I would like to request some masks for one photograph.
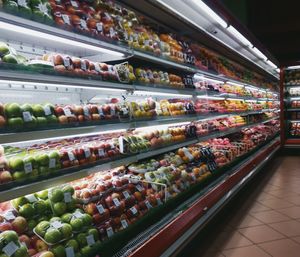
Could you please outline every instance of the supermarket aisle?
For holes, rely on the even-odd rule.
[[[186,257],[272,257],[300,257],[300,157],[289,156],[287,157],[278,157],[268,166],[264,170],[264,174],[260,174],[240,195],[232,204],[217,217],[217,221],[210,225],[206,231],[193,240],[182,252],[179,256]]]

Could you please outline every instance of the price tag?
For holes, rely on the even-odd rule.
[[[137,214],[138,211],[137,210],[134,206],[130,208],[130,212],[131,211],[133,215]]]
[[[180,184],[180,188],[184,190],[186,188],[184,184],[181,182]]]
[[[86,158],[89,158],[91,156],[91,152],[89,148],[85,148],[84,151]]]
[[[127,221],[123,219],[124,220],[121,220],[122,227],[125,229],[129,226],[128,225]]]
[[[156,198],[158,205],[162,205],[162,202],[160,198]]]
[[[98,63],[94,63],[95,69],[97,72],[101,72],[101,71],[100,67]]]
[[[148,209],[151,209],[152,207],[152,206],[148,200],[147,201],[146,199],[145,204]]]
[[[67,247],[66,249],[65,247],[66,257],[75,257],[75,255],[73,247]]]
[[[194,174],[195,173],[191,173],[191,176],[194,181],[196,180],[196,178]]]
[[[103,24],[101,23],[97,23],[96,26],[98,32],[103,32]]]
[[[24,163],[24,169],[26,174],[31,173],[33,169],[32,168],[32,163],[30,162],[26,163]]]
[[[67,67],[67,68],[71,66],[70,61],[70,59],[68,58],[63,58],[63,62],[65,67]]]
[[[106,156],[105,155],[104,149],[100,148],[99,150],[98,148],[98,153],[100,157]]]
[[[75,156],[74,156],[73,152],[68,152],[68,156],[70,161],[74,161],[75,160]]]
[[[192,154],[191,154],[187,148],[183,148],[184,155],[190,160],[193,160],[194,158]]]
[[[93,235],[89,235],[86,237],[87,243],[90,247],[91,246],[95,244],[95,240]]]
[[[110,111],[112,116],[115,116],[116,112],[115,110],[115,106],[111,106],[111,110]]]
[[[115,146],[113,142],[110,142],[111,149],[115,149]]]
[[[64,192],[64,202],[66,203],[70,203],[72,200],[72,196],[70,192],[66,192],[65,194]]]
[[[106,229],[107,235],[108,237],[112,237],[114,233],[113,229],[111,228],[113,227],[110,227]]]
[[[69,117],[73,116],[70,109],[68,108],[63,108],[64,114],[68,117]]]
[[[73,214],[75,218],[82,218],[83,216],[83,214],[81,212],[77,211]]]
[[[105,210],[104,209],[102,204],[96,206],[99,213],[102,214],[103,214]]]
[[[13,242],[11,242],[9,243],[4,247],[3,246],[2,250],[6,255],[10,257],[11,256],[20,248]]]
[[[143,191],[143,187],[142,187],[138,184],[137,186],[136,184],[136,188],[139,192]]]
[[[173,185],[172,189],[173,187],[173,189],[176,193],[180,193],[180,191],[177,187],[176,185]]]
[[[51,158],[49,161],[49,168],[55,168],[56,164],[56,159],[55,158]]]
[[[32,121],[32,117],[31,113],[26,111],[26,112],[21,113],[23,114],[23,119],[25,122],[29,122]]]
[[[33,203],[37,201],[37,197],[36,199],[35,195],[31,194],[32,195],[28,195],[24,197],[31,203]]]
[[[87,106],[84,106],[83,111],[84,111],[84,115],[87,116],[91,115],[90,114],[89,110]]]
[[[124,107],[121,109],[123,113],[123,115],[127,115],[128,113],[128,109]]]
[[[113,198],[113,201],[116,207],[120,206],[120,203],[118,199],[117,198]]]
[[[8,212],[7,212],[3,215],[4,217],[7,221],[13,220],[17,217],[13,214],[14,213],[10,211]]]
[[[128,192],[126,191],[124,191],[123,194],[125,198],[126,199],[130,198],[130,196]]]
[[[85,61],[81,61],[81,69],[85,71],[87,70],[86,63]]]
[[[76,8],[78,8],[78,3],[75,1],[71,1],[73,0],[70,1],[72,6]]]
[[[98,110],[98,112],[100,116],[104,116],[104,114],[102,109],[99,105]]]
[[[46,4],[40,3],[38,6],[38,8],[42,13],[47,14],[48,13],[48,9]]]
[[[187,188],[190,187],[190,183],[187,181],[186,180],[185,184]]]
[[[66,24],[70,25],[70,19],[68,15],[64,14],[62,14],[62,18],[65,24]]]
[[[17,2],[19,6],[23,7],[27,7],[27,3],[26,0],[18,0]]]
[[[58,221],[55,221],[51,223],[51,226],[56,229],[58,229],[62,227],[64,225],[62,223]]]
[[[80,22],[81,27],[86,30],[87,28],[88,30],[87,25],[87,24],[85,20],[81,19]]]
[[[110,37],[113,37],[115,33],[114,29],[111,27],[109,31],[110,31]]]
[[[48,116],[52,114],[51,110],[49,106],[46,106],[42,109],[44,109],[44,112],[46,116]]]

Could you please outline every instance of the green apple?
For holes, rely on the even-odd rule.
[[[48,190],[44,190],[36,193],[38,198],[45,200],[48,199]]]
[[[51,223],[57,221],[58,222],[62,222],[62,219],[59,217],[53,217],[48,221]]]
[[[87,245],[86,235],[87,237],[86,233],[79,233],[76,237],[77,242],[79,243],[80,247],[83,247]]]
[[[61,245],[56,245],[58,246],[55,246],[51,248],[51,252],[53,253],[55,257],[66,257],[65,248],[65,247]]]
[[[32,219],[28,221],[28,227],[29,231],[32,231],[37,225],[37,221],[33,219]]]
[[[12,174],[14,175],[12,175],[14,180],[24,180],[26,177],[26,173],[23,171],[17,171]]]
[[[51,244],[55,244],[62,240],[63,239],[62,234],[58,229],[53,228],[49,228],[46,232],[44,238],[47,243]]]
[[[72,226],[68,224],[63,224],[63,225],[60,230],[62,234],[64,239],[70,238],[72,235]]]
[[[78,252],[79,250],[79,244],[75,239],[72,239],[68,240],[65,244],[65,248],[69,247],[73,247],[74,251],[74,252]]]
[[[23,196],[12,200],[12,205],[13,205],[15,209],[19,209],[19,207],[23,205],[28,203],[29,202],[27,198]]]
[[[14,117],[16,118],[8,118],[8,122],[7,123],[9,128],[12,129],[19,129],[23,128],[24,124],[24,123],[23,119],[19,117]]]
[[[88,214],[83,214],[82,218],[81,218],[83,222],[84,227],[85,226],[89,226],[92,225],[93,220],[91,216]]]
[[[81,250],[81,254],[84,256],[90,256],[92,252],[92,248],[89,246],[84,246]]]
[[[46,212],[47,208],[47,207],[44,201],[42,200],[38,200],[37,202],[33,203],[34,211],[35,209],[36,213],[40,214],[44,214]]]
[[[21,117],[22,115],[20,105],[17,103],[11,103],[6,105],[5,106],[5,113],[8,118],[10,118]]]
[[[61,189],[56,188],[54,189],[53,189],[49,195],[49,199],[53,202],[54,202],[54,203],[63,201],[64,197],[64,195]]]
[[[57,124],[58,122],[58,120],[56,116],[55,115],[51,115],[46,117],[48,125],[49,124]]]
[[[9,167],[14,171],[20,171],[24,170],[24,165],[23,158],[16,156],[9,159]]]
[[[45,112],[43,107],[41,106],[43,105],[38,104],[34,104],[32,107],[34,116],[39,117],[43,117],[45,116]]]
[[[59,216],[64,215],[62,214],[66,213],[67,209],[67,207],[66,203],[62,202],[56,202],[58,203],[54,203],[53,208],[55,214]]]
[[[12,255],[15,257],[23,257],[28,256],[27,251],[27,247],[23,245],[21,245],[19,249]]]
[[[17,243],[18,241],[18,236],[16,232],[11,230],[6,230],[8,231],[4,231],[1,233],[1,237],[2,237],[8,242],[13,242]]]
[[[71,219],[72,219],[73,215],[69,213],[67,213],[63,215],[62,216],[61,218],[64,223],[70,223]]]
[[[6,43],[2,42],[0,42],[0,57],[6,55],[10,52],[9,47]]]
[[[26,103],[22,105],[21,106],[21,112],[31,112],[29,113],[33,114],[33,110],[31,105],[27,103]]]
[[[72,198],[71,202],[67,203],[67,210],[69,211],[73,211],[76,207],[76,200]]]
[[[37,117],[37,125],[40,126],[46,126],[47,124],[47,119],[44,117]]]
[[[44,153],[37,154],[35,157],[36,162],[41,166],[49,166],[49,158],[48,154],[44,152]]]
[[[50,222],[46,221],[44,221],[40,222],[35,228],[35,231],[39,236],[44,237],[46,232],[50,227]]]
[[[75,218],[70,221],[70,225],[71,225],[73,230],[76,231],[81,231],[84,225],[82,220],[79,218]]]
[[[34,216],[35,215],[35,211],[32,205],[28,203],[24,205],[19,208],[19,211],[20,215],[26,218],[30,218]]]
[[[75,191],[73,187],[69,185],[67,185],[62,188],[63,193],[70,193],[72,196],[75,192]]]
[[[88,234],[91,235],[93,235],[96,242],[97,241],[99,240],[99,234],[97,229],[93,228],[92,228],[88,230]]]

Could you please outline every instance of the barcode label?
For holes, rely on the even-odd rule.
[[[32,121],[32,116],[30,112],[23,112],[23,119],[25,122],[29,122]]]
[[[33,169],[32,168],[32,163],[30,162],[26,163],[24,163],[24,169],[26,174],[31,173]]]
[[[102,204],[96,206],[99,213],[102,214],[103,214],[105,210],[104,209]]]

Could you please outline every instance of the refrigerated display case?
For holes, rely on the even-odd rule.
[[[180,247],[195,229],[201,228],[262,166],[280,148],[279,100],[278,81],[273,70],[268,72],[257,66],[243,65],[203,45],[194,38],[188,38],[150,18],[139,15],[139,11],[111,1],[18,1],[4,0],[0,15],[0,102],[0,168],[0,240],[0,252],[10,256],[38,256],[109,256],[159,256]],[[171,11],[156,3],[153,7],[169,16]],[[178,13],[175,19],[187,26]],[[191,28],[200,33],[199,28]],[[248,62],[244,57],[243,64]]]

